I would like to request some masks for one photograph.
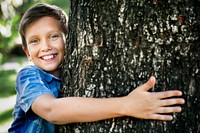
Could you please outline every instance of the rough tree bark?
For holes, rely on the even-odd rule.
[[[127,95],[130,91],[146,81],[151,75],[155,75],[158,82],[152,91],[158,91],[178,89],[183,91],[186,103],[183,107],[183,112],[173,114],[174,120],[170,122],[137,119],[128,117],[125,117],[90,123],[84,123],[68,124],[60,127],[58,132],[75,133],[131,133],[196,133],[200,132],[200,68],[200,4],[200,0],[107,0],[72,0],[71,3],[69,19],[69,28],[68,45],[66,48],[66,53],[63,70],[63,78],[62,97],[72,96],[93,97],[115,97]]]

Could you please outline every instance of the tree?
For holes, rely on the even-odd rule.
[[[105,133],[114,132],[131,133],[129,132],[138,133],[195,133],[200,132],[200,103],[200,62],[200,37],[200,0],[179,0],[175,1],[167,0],[163,1],[155,0],[73,0],[70,5],[68,45],[66,48],[66,54],[62,73],[63,85],[61,91],[61,97],[73,96],[94,97],[115,97],[127,95],[130,91],[146,81],[151,75],[155,75],[157,79],[157,84],[151,91],[158,91],[178,89],[183,91],[186,102],[183,108],[183,113],[173,114],[174,120],[170,122],[148,120],[144,120],[128,117],[117,118],[97,122],[69,124],[59,127],[59,132],[63,132],[72,133],[76,132],[87,133]]]

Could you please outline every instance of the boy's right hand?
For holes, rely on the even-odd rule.
[[[173,97],[178,97],[182,95],[182,92],[177,90],[166,91],[162,92],[149,92],[150,89],[155,85],[156,81],[155,77],[153,76],[151,76],[149,80],[145,83],[137,88],[131,92],[128,96],[124,97],[125,98],[124,109],[125,109],[123,113],[126,115],[138,118],[146,119],[163,120],[172,120],[173,118],[174,117],[168,113],[181,112],[182,109],[181,109],[180,105],[185,103],[184,99],[182,98],[175,98]]]

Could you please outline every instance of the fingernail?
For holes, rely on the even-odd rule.
[[[182,98],[181,103],[184,104],[185,102],[184,98],[183,100]]]

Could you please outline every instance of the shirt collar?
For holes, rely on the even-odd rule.
[[[53,79],[60,80],[60,78],[53,75],[49,73],[48,73],[40,68],[34,65],[34,68],[35,66],[37,70],[38,69],[42,75],[43,76],[43,80],[44,78],[47,82],[51,82]]]

